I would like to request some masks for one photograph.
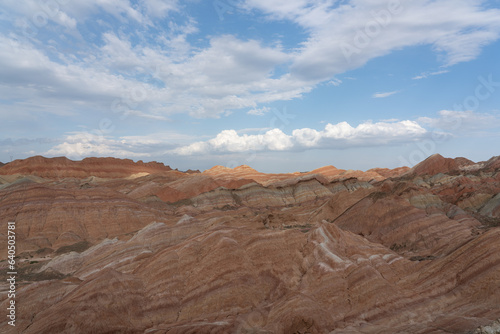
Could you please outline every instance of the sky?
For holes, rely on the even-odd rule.
[[[95,156],[109,156],[147,161],[160,161],[174,168],[204,170],[216,165],[231,167],[248,165],[262,172],[284,172],[309,171],[329,164],[339,168],[365,170],[375,167],[413,166],[432,154],[482,161],[500,153],[500,0],[271,0],[81,0],[2,0],[0,7],[0,162],[37,155],[49,157],[64,156],[74,160]]]

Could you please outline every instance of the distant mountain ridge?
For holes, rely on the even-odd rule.
[[[172,170],[169,166],[165,166],[163,163],[153,162],[145,163],[141,161],[135,162],[129,159],[121,159],[109,157],[103,158],[92,157],[84,159],[80,161],[74,161],[64,157],[47,158],[42,156],[36,156],[20,160],[15,160],[1,167],[0,168],[0,175],[10,175],[14,174],[29,175],[35,175],[40,177],[55,178],[73,177],[78,178],[93,176],[107,178],[119,178],[141,173],[164,173]]]
[[[198,170],[189,170],[181,172],[156,161],[145,163],[141,160],[134,162],[133,160],[108,157],[92,157],[77,161],[71,160],[65,157],[48,158],[41,156],[35,156],[24,159],[15,160],[8,164],[0,164],[0,175],[33,175],[48,178],[55,178],[74,177],[79,178],[91,176],[106,178],[120,178],[142,173],[153,174],[159,174],[172,171],[189,174],[199,174]],[[393,169],[381,168],[376,168],[366,171],[337,169],[333,166],[321,167],[309,172],[282,173],[278,174],[268,173],[262,173],[246,165],[242,165],[233,168],[222,166],[215,166],[201,173],[217,178],[232,177],[230,178],[242,177],[257,180],[276,179],[284,179],[304,175],[320,174],[330,179],[357,177],[368,180],[373,179],[379,180],[388,177],[398,176],[407,171],[409,167],[401,167]]]
[[[407,173],[415,175],[434,175],[440,173],[449,173],[463,171],[492,170],[498,168],[500,165],[500,156],[496,156],[489,159],[488,161],[478,162],[477,163],[463,157],[453,158],[446,158],[439,154],[434,154],[407,171]]]

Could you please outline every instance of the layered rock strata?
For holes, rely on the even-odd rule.
[[[10,163],[0,168],[0,237],[6,241],[7,221],[16,221],[18,281],[16,299],[16,328],[0,321],[0,332],[7,333],[453,333],[486,332],[495,327],[500,316],[500,157],[479,164],[462,158],[450,159],[435,155],[412,168],[345,171],[329,166],[305,173],[265,174],[244,166],[231,169],[216,167],[202,173],[182,173],[160,164],[107,159],[76,162],[61,158],[49,159],[38,157]],[[0,308],[6,310],[8,301],[5,282],[1,287]],[[5,251],[0,257],[0,275],[6,275],[7,264]]]

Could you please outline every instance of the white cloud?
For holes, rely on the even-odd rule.
[[[80,101],[87,98],[94,100],[100,100],[104,96],[120,96],[121,92],[127,88],[127,82],[121,78],[90,68],[83,68],[74,64],[64,65],[52,61],[43,53],[30,45],[15,41],[0,35],[0,62],[4,64],[0,68],[0,85],[4,84],[10,86],[13,94],[18,94],[19,98],[23,97],[28,100],[33,100],[34,104],[41,103],[54,99]]]
[[[270,150],[273,151],[281,151],[289,149],[293,147],[291,137],[285,134],[280,129],[272,129],[263,134],[253,135],[244,134],[240,136],[235,130],[225,130],[218,134],[216,137],[205,142],[196,142],[190,145],[178,148],[172,151],[172,153],[182,155],[205,154],[210,152],[215,153],[232,153],[252,151]]]
[[[332,85],[338,87],[336,86],[340,86],[341,83],[342,85],[342,80],[336,78],[332,78],[328,83]]]
[[[64,6],[63,9],[81,20],[96,12],[100,9],[112,15],[117,18],[129,18],[139,23],[145,20],[144,14],[142,14],[139,8],[134,8],[130,1],[126,0],[88,0],[90,1],[72,2]]]
[[[107,132],[109,135],[97,130],[91,131],[80,131],[67,134],[63,140],[45,139],[41,139],[5,140],[0,142],[8,146],[24,145],[33,142],[47,144],[53,144],[54,146],[42,154],[49,156],[66,156],[72,158],[79,159],[92,156],[100,156],[105,157],[110,156],[124,158],[162,156],[166,150],[170,150],[193,141],[196,137],[180,133],[169,131],[144,135],[114,137],[110,136],[111,130]]]
[[[371,96],[374,98],[383,98],[388,97],[395,94],[399,92],[400,91],[392,91],[390,92],[376,93]]]
[[[249,110],[247,113],[247,114],[252,115],[262,116],[263,115],[271,110],[271,108],[267,107],[261,107],[263,108],[258,108]]]
[[[346,122],[335,124],[328,123],[323,130],[318,130],[307,128],[293,130],[291,136],[278,129],[269,130],[263,134],[251,135],[244,134],[240,135],[234,130],[224,130],[215,137],[206,141],[199,141],[170,151],[170,153],[181,155],[189,155],[227,153],[237,153],[253,151],[286,151],[312,149],[338,149],[363,146],[384,145],[406,142],[422,138],[428,132],[415,122],[406,120],[392,123],[385,122],[371,123],[363,123],[354,128]]]
[[[294,129],[290,135],[279,129],[262,128],[235,130],[224,130],[209,140],[192,142],[196,137],[183,134],[167,132],[138,136],[125,136],[117,138],[86,132],[75,132],[70,134],[61,142],[43,154],[50,156],[58,156],[62,155],[78,159],[88,156],[146,157],[169,155],[186,156],[197,156],[227,154],[236,154],[252,152],[280,152],[301,151],[313,149],[345,149],[355,147],[367,147],[392,145],[421,140],[431,133],[421,126],[429,127],[449,137],[450,133],[464,134],[475,133],[500,127],[500,115],[482,114],[469,112],[441,110],[436,118],[421,117],[414,121],[406,120],[400,121],[395,119],[376,122],[365,122],[354,127],[345,121],[335,124],[327,123],[322,130],[307,128]],[[47,144],[54,143],[51,139]],[[5,146],[11,143],[6,141]]]
[[[259,82],[264,79],[269,78],[275,66],[286,62],[290,56],[278,49],[263,46],[258,42],[254,40],[243,41],[229,35],[211,38],[210,47],[197,54],[182,67],[186,71],[195,72],[204,79],[213,83],[234,84],[248,84],[254,82]]]
[[[75,29],[77,24],[77,21],[73,18],[69,16],[65,12],[61,11],[60,10],[57,14],[52,17],[53,20],[61,25],[66,27],[70,29]]]
[[[140,147],[147,145],[160,147],[163,149],[168,145],[179,145],[173,143],[187,143],[193,141],[196,137],[180,133],[168,131],[168,132],[153,133],[145,135],[126,136],[122,136],[116,141],[123,144],[131,146]]]
[[[448,70],[439,70],[441,71],[428,72],[424,72],[419,75],[416,76],[411,79],[415,80],[418,80],[428,78],[429,76],[433,76],[447,73],[450,71]]]
[[[498,114],[477,113],[472,111],[464,111],[442,110],[438,112],[438,118],[424,117],[417,118],[418,123],[434,128],[452,132],[459,134],[468,134],[476,132],[481,132],[486,130],[500,127],[500,115]]]
[[[151,114],[145,113],[141,111],[137,110],[129,110],[125,112],[124,111],[124,116],[128,116],[130,115],[137,116],[150,119],[162,121],[167,121],[168,119],[168,118],[164,116]]]
[[[262,128],[246,128],[237,130],[238,134],[242,134],[256,132],[261,132],[261,133],[272,129],[269,127],[264,127]]]
[[[395,10],[384,0],[321,1],[303,0],[245,0],[241,7],[266,13],[270,19],[290,20],[308,35],[298,48],[285,49],[280,42],[267,43],[260,40],[239,38],[229,35],[192,37],[198,30],[196,22],[182,11],[182,4],[176,0],[143,0],[136,2],[125,0],[91,0],[65,3],[50,9],[49,20],[74,31],[72,36],[82,48],[69,53],[56,49],[49,51],[42,39],[31,38],[19,43],[5,35],[0,35],[0,90],[7,90],[17,97],[12,109],[20,109],[22,103],[26,104],[46,106],[45,111],[61,108],[67,113],[84,110],[110,111],[115,109],[117,99],[121,113],[159,120],[168,119],[170,115],[180,113],[196,117],[219,117],[240,109],[250,109],[249,114],[259,115],[267,112],[266,107],[258,107],[272,102],[295,99],[310,91],[319,83],[324,81],[336,86],[343,82],[334,76],[359,67],[369,60],[408,46],[431,45],[434,50],[445,57],[444,62],[446,66],[475,58],[484,46],[499,37],[500,26],[498,9],[484,9],[479,1],[405,1]],[[103,12],[109,14],[131,27],[132,34],[111,24],[103,33],[80,35],[77,28],[88,23],[88,18]],[[26,0],[21,7],[15,0],[6,0],[2,4],[14,15],[6,16],[12,21],[30,19],[34,13],[44,11],[42,1]],[[152,34],[149,29],[175,10],[183,18],[162,24],[162,34]],[[351,45],[351,54],[347,56],[341,45]],[[381,92],[373,97],[386,97],[397,92]],[[437,75],[445,70],[420,75]]]
[[[172,11],[177,11],[179,8],[178,0],[142,0],[143,3],[147,11],[147,14],[153,17],[163,17],[167,14]]]
[[[333,76],[364,65],[371,59],[382,56],[408,46],[429,45],[441,55],[445,66],[450,66],[459,62],[468,61],[477,57],[483,47],[499,38],[500,30],[500,9],[485,9],[480,1],[458,1],[452,0],[430,1],[387,1],[383,0],[321,1],[303,0],[283,1],[245,0],[245,8],[258,10],[268,14],[270,19],[280,20],[285,19],[292,21],[308,31],[309,36],[293,61],[291,68],[292,74],[304,80],[327,80]]]
[[[149,157],[150,153],[136,152],[126,148],[126,145],[110,138],[106,136],[97,136],[90,133],[78,132],[67,136],[63,142],[55,146],[43,154],[49,156],[65,156],[69,158],[80,159],[84,157],[95,156],[105,157],[109,156],[125,158],[138,157]]]
[[[115,33],[104,33],[103,38],[105,43],[95,55],[82,61],[74,61],[66,59],[65,63],[55,62],[30,43],[16,42],[0,34],[0,61],[4,66],[0,70],[0,82],[10,87],[11,93],[16,93],[35,104],[47,104],[49,99],[64,101],[66,110],[81,108],[82,103],[93,109],[108,110],[118,110],[124,114],[157,119],[166,119],[169,114],[186,113],[194,117],[218,117],[236,109],[251,108],[257,113],[264,113],[266,108],[256,109],[256,105],[295,98],[312,89],[312,85],[293,78],[286,74],[273,79],[273,68],[290,58],[281,50],[264,46],[254,40],[243,41],[231,36],[214,37],[209,47],[182,58],[180,62],[172,60],[168,53],[158,47],[134,45],[126,38],[119,38]],[[175,57],[179,57],[179,51],[174,49]]]
[[[10,13],[14,13],[20,16],[24,24],[29,24],[42,29],[45,25],[47,20],[69,28],[73,30],[78,22],[82,23],[92,14],[96,14],[101,10],[119,19],[131,19],[136,22],[143,22],[145,18],[140,9],[135,7],[127,0],[98,0],[76,1],[49,1],[23,0],[21,6],[18,0],[2,0],[2,6],[8,9]],[[145,11],[149,8],[148,3],[155,0],[145,0]],[[9,18],[13,20],[13,15]]]

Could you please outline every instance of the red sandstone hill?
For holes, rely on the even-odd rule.
[[[469,166],[475,163],[465,158],[445,158],[439,154],[434,154],[418,164],[408,172],[418,175],[434,175],[440,173],[447,173],[451,172],[458,171],[462,168]]]
[[[15,174],[26,175],[34,175],[47,178],[63,178],[67,177],[84,178],[89,176],[93,176],[105,178],[121,178],[140,173],[149,173],[147,174],[167,172],[173,169],[161,163],[153,162],[143,163],[142,161],[134,162],[128,159],[104,158],[86,158],[81,161],[73,161],[65,157],[47,158],[40,156],[36,156],[26,159],[13,161],[5,166],[0,166],[0,175],[11,175]]]
[[[16,300],[16,327],[8,326],[5,316],[0,322],[0,333],[11,333],[361,333],[494,333],[500,314],[500,156],[478,164],[464,158],[450,159],[435,154],[413,168],[382,169],[375,168],[365,172],[339,169],[329,165],[306,173],[264,174],[246,166],[231,168],[217,166],[202,173],[177,172],[159,163],[147,163],[109,158],[92,158],[76,161],[38,157],[15,161],[0,168],[0,240],[6,240],[7,222],[15,220],[17,285]],[[7,309],[7,252],[0,252],[0,309]]]

